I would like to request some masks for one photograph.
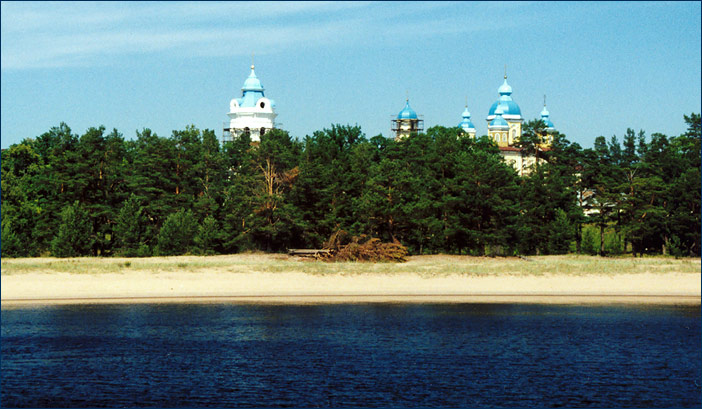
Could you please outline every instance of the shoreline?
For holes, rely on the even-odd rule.
[[[527,262],[519,259],[491,259],[463,256],[415,256],[405,263],[329,263],[305,261],[279,255],[249,255],[205,257],[192,256],[145,259],[32,259],[2,260],[1,308],[37,305],[163,303],[311,304],[348,303],[529,303],[552,304],[666,304],[700,305],[702,280],[700,260],[646,259],[606,259],[566,256],[541,256]]]
[[[463,304],[467,303],[484,304],[533,304],[566,305],[678,305],[690,306],[700,305],[700,297],[685,295],[635,295],[621,294],[611,295],[589,294],[532,294],[526,295],[504,294],[439,295],[433,294],[415,294],[411,295],[269,295],[245,296],[134,297],[76,298],[18,299],[2,299],[2,308],[13,308],[70,305],[110,305],[139,304],[225,304],[248,305],[312,305],[335,304],[366,304],[373,303],[396,304]]]

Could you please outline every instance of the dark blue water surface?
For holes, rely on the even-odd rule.
[[[169,304],[52,306],[2,309],[1,403],[3,407],[100,407],[107,406],[208,407],[296,406],[315,407],[700,407],[701,349],[700,306],[572,306],[501,304],[382,304],[298,305]]]

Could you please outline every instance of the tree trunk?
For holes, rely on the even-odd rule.
[[[663,256],[668,255],[669,243],[669,239],[667,235],[664,235],[664,242],[662,245],[662,254],[665,255]]]
[[[582,225],[581,223],[577,223],[576,246],[576,251],[577,255],[582,253],[581,247],[582,243]]]

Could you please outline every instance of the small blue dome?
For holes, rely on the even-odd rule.
[[[417,119],[418,117],[416,113],[410,106],[408,101],[407,99],[404,109],[398,114],[397,119]]]
[[[256,76],[254,71],[254,67],[252,64],[251,68],[251,72],[249,76],[246,80],[242,88],[242,91],[258,91],[262,92],[264,89],[260,81]]]
[[[242,90],[242,97],[237,100],[240,107],[255,107],[258,100],[264,97],[264,89],[260,81],[256,76],[254,71],[254,67],[252,64],[251,68],[251,72],[249,76],[244,83]]]
[[[508,128],[509,126],[508,124],[501,115],[497,115],[490,124],[490,128],[501,127]]]
[[[471,115],[467,108],[468,107],[466,107],[462,115],[463,120],[457,125],[465,131],[475,131],[475,129],[474,125],[471,120]]]
[[[550,130],[555,129],[555,128],[554,124],[550,121],[549,115],[550,115],[548,110],[547,110],[545,106],[541,113],[541,119],[544,123],[547,129]]]
[[[500,128],[509,128],[509,124],[507,122],[502,116],[502,109],[498,108],[495,115],[496,115],[494,119],[490,122],[490,127],[493,128],[499,127]]]
[[[470,119],[464,119],[458,125],[459,127],[465,131],[473,131],[475,130],[475,126],[474,125]]]
[[[499,87],[498,92],[501,96],[504,95],[508,96],[512,94],[512,88],[507,82],[507,80],[506,75],[503,84]]]

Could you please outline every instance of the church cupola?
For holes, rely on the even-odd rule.
[[[489,138],[496,142],[498,146],[502,147],[509,145],[509,131],[510,127],[508,122],[504,119],[503,114],[502,107],[498,106],[496,110],[493,118],[488,125],[488,134]]]
[[[555,129],[554,125],[551,121],[550,118],[550,114],[546,107],[545,98],[544,96],[544,106],[542,111],[541,112],[541,119],[544,124],[545,124],[547,131],[551,132],[556,130]]]
[[[501,113],[502,119],[508,123],[508,129],[504,146],[510,146],[517,142],[521,136],[523,119],[520,108],[512,98],[512,87],[508,84],[506,71],[505,69],[504,82],[498,89],[499,98],[491,107],[488,113],[486,120],[490,126],[497,116],[498,109]],[[502,143],[502,133],[500,133],[500,143]]]
[[[223,142],[239,137],[244,134],[248,134],[253,142],[259,142],[261,136],[275,127],[275,119],[277,115],[275,112],[275,101],[266,98],[264,94],[264,89],[259,79],[256,75],[253,63],[251,66],[251,72],[241,89],[242,93],[241,98],[235,98],[230,101],[229,123],[225,123]]]
[[[471,115],[466,105],[465,109],[462,115],[462,120],[458,125],[462,132],[467,135],[471,138],[475,138],[476,130],[474,125],[471,120]]]
[[[397,116],[397,118],[392,120],[392,131],[395,135],[395,141],[406,137],[413,133],[423,132],[423,119],[420,119],[416,112],[410,107],[409,101],[407,98],[405,107],[401,110]]]
[[[546,147],[550,146],[553,141],[553,137],[552,135],[556,130],[554,125],[550,119],[550,114],[546,107],[546,96],[544,96],[544,106],[541,112],[541,120],[544,124],[546,129],[546,135],[542,136],[543,145]]]

